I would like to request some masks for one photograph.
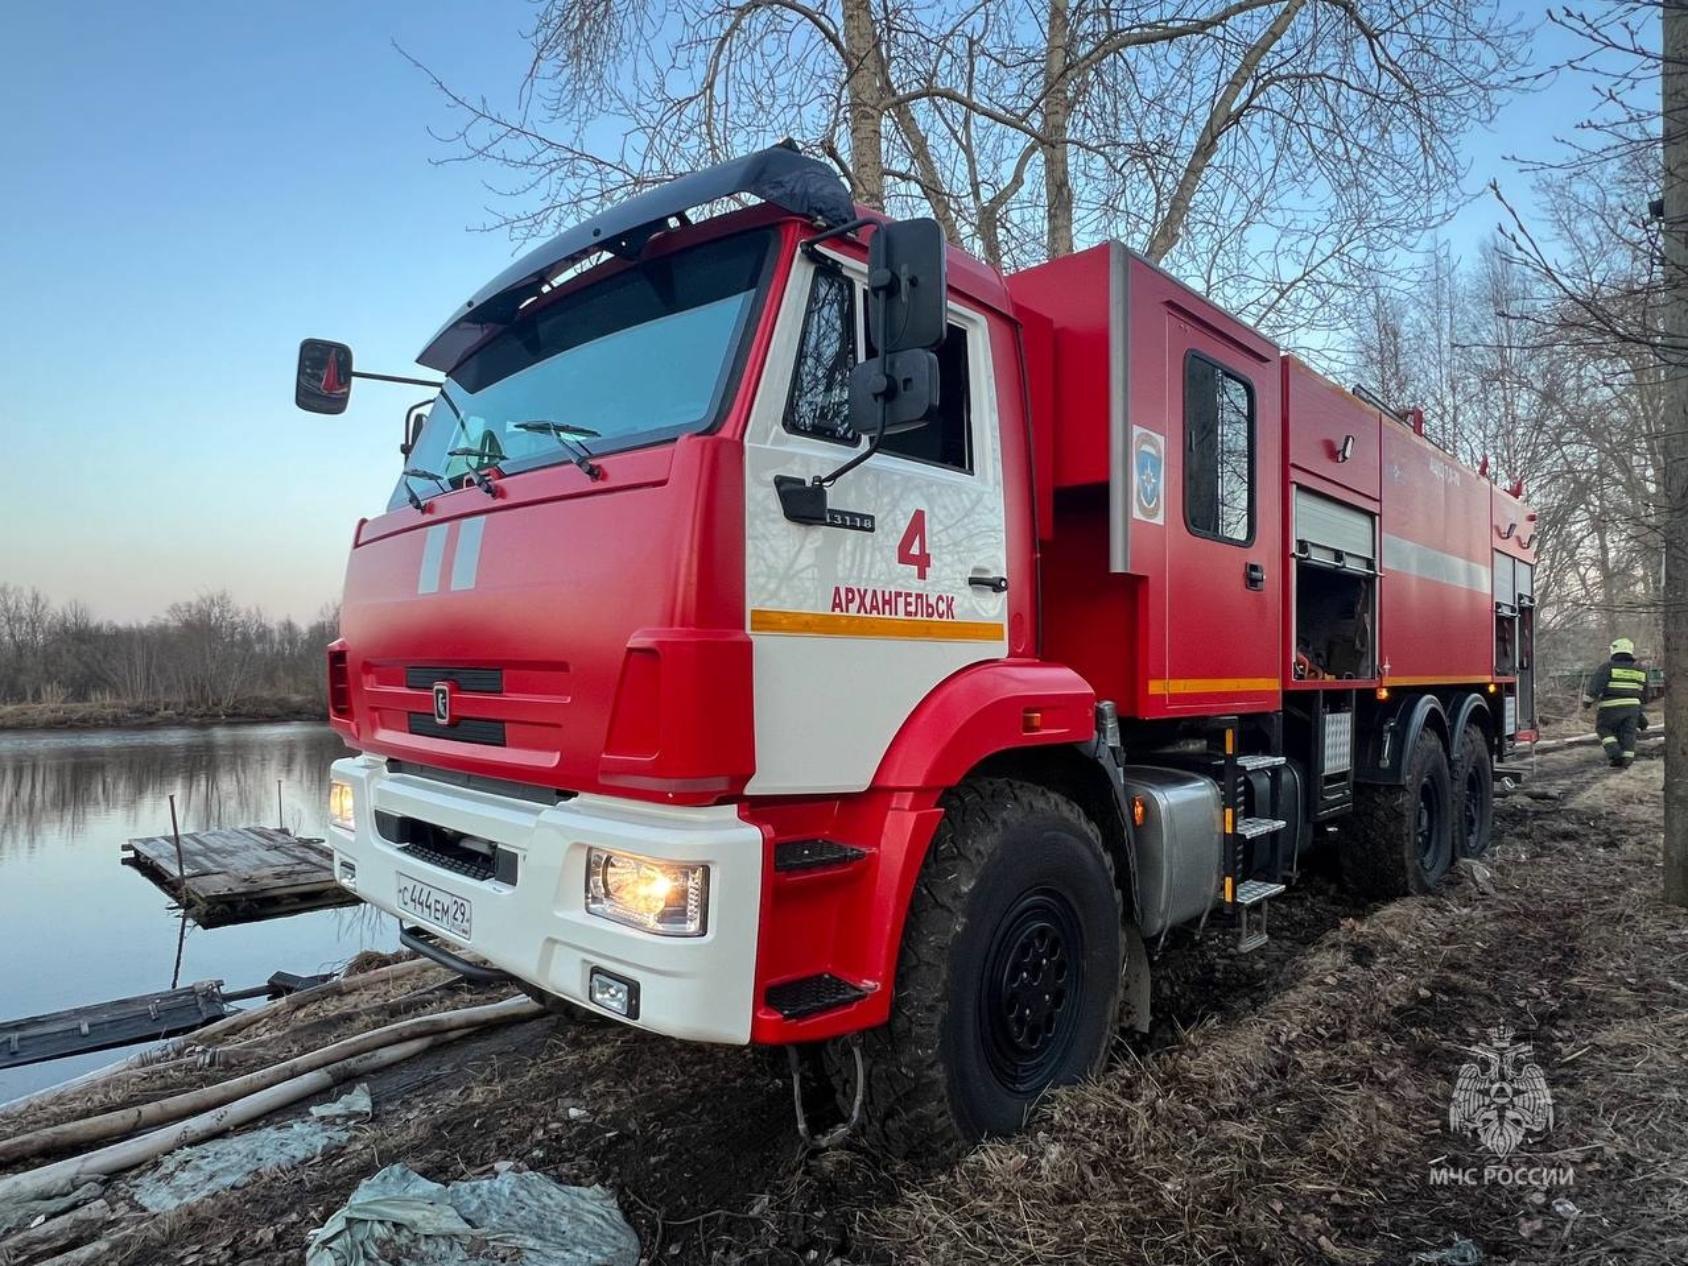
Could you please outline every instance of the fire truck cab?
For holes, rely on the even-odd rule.
[[[1315,845],[1336,847],[1349,880],[1377,896],[1422,892],[1488,845],[1495,764],[1530,727],[1534,513],[1428,441],[1421,422],[1344,391],[1116,242],[1005,277],[943,242],[934,224],[863,213],[826,165],[778,147],[679,179],[606,210],[521,259],[454,313],[418,358],[446,381],[406,427],[404,471],[384,512],[357,525],[328,672],[330,721],[357,752],[332,769],[331,838],[339,882],[401,921],[405,943],[450,964],[470,952],[532,991],[682,1039],[787,1045],[822,1052],[845,1104],[891,1149],[955,1145],[1017,1128],[1043,1090],[1096,1072],[1119,1024],[1147,1025],[1151,956],[1174,926],[1227,919],[1245,951],[1265,940],[1265,912]],[[306,340],[295,399],[315,412],[340,412],[357,371],[345,345]],[[703,216],[735,196],[753,205]]]

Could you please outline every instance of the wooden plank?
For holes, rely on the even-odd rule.
[[[194,985],[0,1023],[0,1069],[186,1033],[230,1014],[231,1008],[222,1000],[219,981],[203,981]]]
[[[357,899],[335,884],[331,870],[332,852],[322,842],[294,836],[273,827],[222,827],[182,834],[180,871],[174,836],[139,837],[126,843],[124,860],[172,897],[183,895],[191,916],[203,927],[354,903]]]

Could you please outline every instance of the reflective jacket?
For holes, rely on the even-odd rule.
[[[1595,671],[1588,683],[1584,693],[1584,703],[1598,703],[1602,712],[1626,708],[1639,709],[1643,702],[1647,678],[1646,670],[1638,666],[1632,656],[1615,654],[1607,663]]]

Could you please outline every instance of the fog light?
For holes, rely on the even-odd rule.
[[[357,870],[354,862],[343,857],[339,859],[337,868],[338,882],[344,887],[354,892],[357,888]]]
[[[354,801],[352,785],[339,781],[331,781],[328,803],[329,818],[331,825],[350,832],[355,830]]]
[[[589,973],[589,998],[596,1005],[630,1020],[639,1019],[639,985],[634,981],[611,974],[594,966]]]
[[[671,936],[700,936],[706,929],[708,866],[664,863],[647,858],[593,848],[589,850],[586,883],[586,907],[589,913],[648,931]]]

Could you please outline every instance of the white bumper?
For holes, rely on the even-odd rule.
[[[353,786],[356,831],[329,827],[336,877],[345,883],[341,858],[355,864],[355,883],[346,883],[361,899],[445,941],[464,945],[489,962],[551,993],[601,1012],[588,998],[589,973],[594,966],[639,984],[638,1026],[680,1038],[735,1043],[749,1041],[761,892],[762,836],[730,807],[672,807],[586,794],[551,806],[413,774],[389,772],[379,758],[355,757],[335,762],[332,777]],[[667,861],[710,865],[706,932],[698,937],[666,937],[609,921],[585,911],[587,851],[594,845]],[[376,829],[375,811],[423,821],[490,841],[518,855],[516,883],[470,878],[408,855]],[[464,941],[397,908],[398,873],[472,903],[471,939]]]

